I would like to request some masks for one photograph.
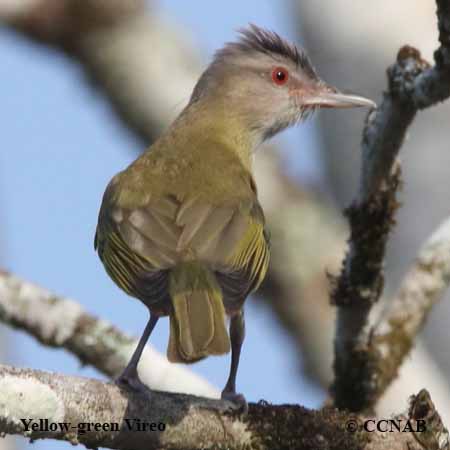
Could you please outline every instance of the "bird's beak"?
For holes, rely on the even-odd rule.
[[[312,107],[329,108],[342,108],[365,107],[376,108],[376,103],[371,100],[361,96],[349,93],[344,93],[339,91],[335,88],[321,83],[308,92],[303,94],[302,103],[303,105]]]

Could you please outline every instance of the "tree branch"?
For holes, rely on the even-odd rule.
[[[137,341],[124,334],[107,322],[90,315],[77,303],[71,300],[57,296],[47,290],[4,272],[0,272],[0,321],[25,331],[46,346],[64,348],[79,359],[84,364],[89,364],[109,377],[115,377],[123,370],[137,345]],[[205,380],[182,366],[169,363],[165,357],[148,345],[145,350],[139,366],[139,372],[143,382],[151,388],[174,392],[182,392],[211,397],[218,397],[220,393]]]
[[[336,406],[357,411],[372,408],[378,397],[378,388],[374,383],[373,373],[378,370],[369,354],[369,346],[371,331],[368,325],[368,317],[373,305],[381,295],[384,281],[383,264],[388,234],[393,224],[397,205],[396,194],[399,184],[400,169],[396,158],[408,129],[418,111],[450,97],[450,6],[446,0],[436,0],[441,47],[435,52],[435,66],[431,67],[421,57],[417,50],[407,46],[399,51],[396,63],[388,69],[388,89],[379,110],[369,113],[362,139],[363,162],[359,194],[353,204],[346,212],[350,220],[351,232],[349,250],[332,296],[333,302],[338,306],[337,327],[335,342],[335,380],[333,390]]]
[[[387,309],[373,329],[367,353],[372,361],[371,365],[374,369],[372,375],[374,388],[372,394],[375,398],[379,398],[395,377],[401,364],[412,348],[415,338],[421,330],[432,308],[443,296],[450,283],[450,218],[448,218],[427,241],[421,249],[413,266],[409,271],[402,283],[398,293],[392,300]]]
[[[266,403],[250,404],[248,416],[242,416],[230,410],[230,403],[218,400],[211,400],[180,394],[172,394],[154,391],[139,395],[122,390],[112,384],[86,378],[59,375],[40,371],[0,366],[0,433],[17,434],[33,439],[48,438],[68,441],[74,444],[82,444],[89,448],[105,447],[115,449],[172,449],[257,449],[262,450],[277,449],[316,450],[323,447],[332,450],[388,450],[418,450],[423,448],[414,433],[381,433],[377,431],[368,433],[361,429],[352,433],[346,430],[350,421],[360,427],[366,418],[353,416],[333,409],[313,411],[294,405],[273,406]],[[26,431],[22,419],[32,419],[39,424],[39,419],[44,419],[43,426],[47,423],[68,423],[68,430],[44,430]],[[426,442],[442,439],[442,427],[432,427]],[[156,430],[139,431],[136,419],[141,423],[156,424]],[[414,419],[422,418],[425,410],[416,408]],[[430,404],[427,416],[440,417]],[[100,427],[104,424],[108,424],[106,430]],[[130,429],[125,418],[132,425]]]

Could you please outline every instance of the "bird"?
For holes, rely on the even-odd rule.
[[[268,269],[270,253],[269,236],[253,173],[254,152],[263,142],[291,126],[300,123],[320,108],[376,107],[374,102],[362,96],[344,93],[324,82],[318,75],[305,51],[272,31],[251,24],[239,31],[239,38],[218,50],[194,87],[187,105],[173,122],[150,147],[126,168],[113,177],[105,190],[99,213],[94,245],[107,273],[122,290],[141,301],[149,309],[149,319],[138,345],[128,364],[116,381],[120,385],[139,391],[147,388],[139,378],[137,368],[143,349],[160,317],[168,316],[170,329],[167,356],[170,362],[193,363],[211,355],[222,355],[231,352],[230,371],[220,397],[244,409],[247,405],[245,397],[236,391],[236,378],[245,331],[244,302],[260,286]]]

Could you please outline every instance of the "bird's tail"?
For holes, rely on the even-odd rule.
[[[220,355],[230,351],[230,341],[225,325],[225,313],[222,298],[222,293],[214,275],[207,268],[196,262],[182,263],[170,275],[169,291],[172,301],[172,311],[170,315],[170,334],[167,354],[169,361],[188,363],[194,362],[208,355]]]

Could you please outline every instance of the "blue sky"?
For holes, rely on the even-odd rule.
[[[0,108],[1,137],[0,180],[2,266],[24,278],[37,283],[57,293],[77,300],[91,313],[106,318],[131,335],[140,336],[146,321],[145,308],[137,301],[129,298],[110,281],[93,249],[93,239],[101,197],[109,179],[131,161],[136,152],[136,142],[115,118],[104,99],[84,83],[78,66],[57,53],[30,43],[5,30],[0,30],[0,52],[2,59],[0,70],[2,104]],[[272,318],[266,307],[253,298],[249,300],[247,310],[247,337],[244,345],[237,386],[251,402],[262,398],[275,403],[288,402],[318,407],[324,394],[299,376],[298,360],[288,337]],[[234,38],[236,29],[250,22],[275,29],[287,37],[295,37],[294,29],[287,24],[288,11],[283,10],[283,2],[258,1],[238,2],[182,2],[174,0],[162,0],[161,4],[168,17],[179,22],[190,31],[207,59],[217,47]],[[10,331],[9,362],[16,365],[81,375],[101,377],[94,369],[80,367],[75,359],[63,351],[46,349],[22,332]],[[318,175],[318,166],[313,151],[301,153],[291,151],[297,142],[306,140],[313,150],[315,139],[313,121],[305,126],[289,132],[283,138],[293,174],[306,178]],[[219,387],[223,386],[228,373],[229,357],[209,359],[191,367]],[[150,340],[161,352],[165,352],[168,333],[168,320],[161,320]],[[52,442],[38,442],[32,447],[37,450],[62,448],[67,444]]]

